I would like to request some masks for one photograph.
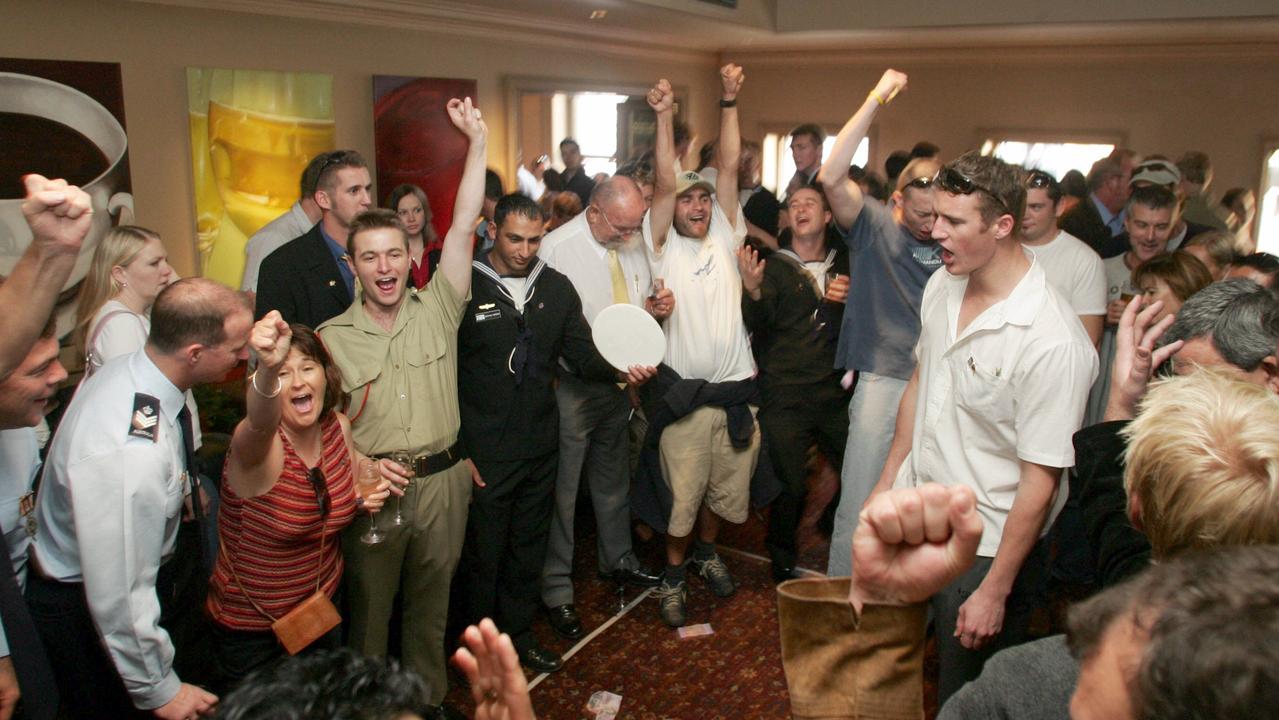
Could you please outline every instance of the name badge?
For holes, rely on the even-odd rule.
[[[500,318],[501,316],[501,309],[492,309],[482,312],[476,313],[474,317],[477,323]]]

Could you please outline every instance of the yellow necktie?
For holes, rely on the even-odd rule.
[[[613,300],[614,304],[623,303],[629,303],[629,297],[625,278],[616,249],[609,249],[607,252],[612,286]]]

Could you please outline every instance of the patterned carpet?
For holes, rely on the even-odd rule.
[[[537,715],[548,720],[590,718],[584,709],[592,693],[603,690],[623,696],[619,718],[651,719],[736,718],[782,719],[790,716],[789,702],[780,660],[775,593],[763,544],[766,513],[753,512],[746,523],[722,533],[722,555],[740,584],[735,596],[722,600],[711,594],[699,577],[689,577],[688,624],[710,623],[713,635],[683,639],[659,620],[656,603],[647,597],[578,650],[559,672],[535,681],[531,694]],[[641,595],[638,589],[628,587],[620,600],[614,584],[597,578],[593,521],[589,512],[578,516],[575,568],[577,607],[588,634],[617,614],[621,600],[629,603]],[[838,485],[833,473],[823,468],[813,474],[809,503],[801,533],[802,567],[824,570],[828,545],[815,529],[815,522]],[[557,637],[542,620],[534,629],[545,646],[559,653],[568,652],[574,643]],[[636,546],[641,558],[652,567],[661,567],[662,551],[659,538]],[[454,687],[447,701],[470,716],[474,712],[468,689]]]

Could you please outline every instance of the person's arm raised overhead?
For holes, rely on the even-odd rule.
[[[59,179],[50,180],[34,173],[23,177],[27,195],[20,208],[33,234],[33,240],[0,288],[0,308],[24,308],[23,312],[0,312],[0,381],[21,363],[45,326],[65,283],[73,268],[92,221],[91,199],[84,191]]]
[[[484,196],[487,128],[478,109],[469,98],[455,99],[448,101],[447,110],[450,120],[468,139],[469,144],[463,172],[456,196],[452,224],[444,240],[439,266],[439,270],[458,294],[464,297],[469,293],[474,245],[472,237],[475,220],[481,213]]]
[[[676,180],[674,171],[675,155],[673,136],[673,116],[674,94],[668,81],[662,78],[647,94],[646,100],[656,114],[656,124],[654,170],[655,180],[653,201],[649,213],[650,226],[654,252],[661,253],[674,217]]]
[[[878,83],[838,134],[831,152],[819,171],[818,178],[824,189],[833,215],[838,225],[845,229],[850,228],[860,214],[864,204],[864,198],[859,186],[848,177],[848,171],[857,148],[865,137],[877,111],[907,86],[907,76],[900,72],[890,69],[885,71]]]
[[[720,135],[715,147],[718,155],[717,198],[728,199],[719,203],[730,225],[734,226],[741,211],[738,196],[738,174],[741,152],[740,129],[736,101],[745,78],[742,67],[730,63],[721,68],[720,77],[722,86],[721,101]]]

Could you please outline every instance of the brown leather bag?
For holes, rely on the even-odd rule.
[[[320,572],[323,566],[323,553],[325,540],[322,529],[319,559],[317,565],[315,593],[278,619],[265,611],[247,592],[239,578],[234,564],[229,558],[227,563],[237,584],[244,596],[257,611],[272,622],[271,628],[281,644],[290,655],[295,655],[340,624],[341,620],[339,613],[327,595],[320,591]]]
[[[900,607],[868,605],[859,619],[849,600],[850,577],[836,578],[810,578],[790,580],[778,586],[778,613],[783,669],[787,682],[793,718],[805,720],[920,720],[923,716],[922,693],[922,669],[925,611],[923,603]]]
[[[302,650],[340,624],[341,620],[339,613],[327,595],[317,590],[317,592],[299,604],[295,608],[272,623],[271,628],[289,655],[295,655]]]

